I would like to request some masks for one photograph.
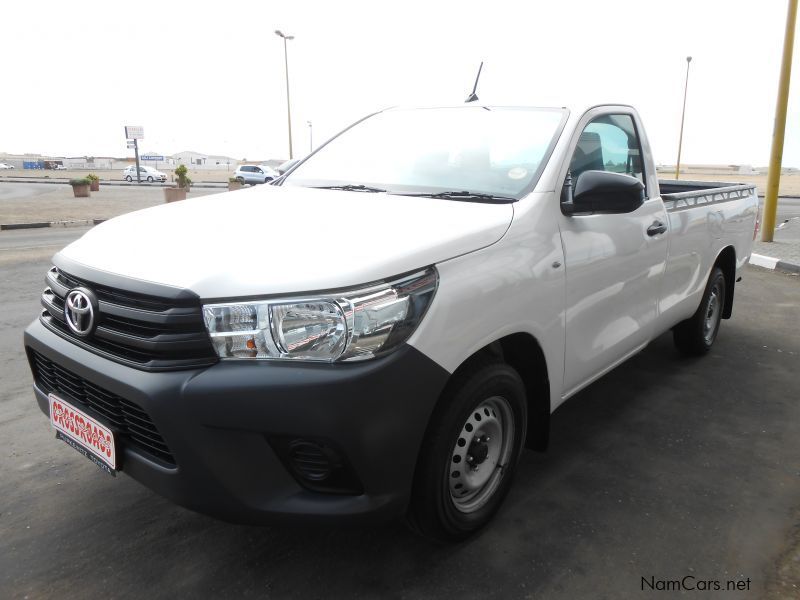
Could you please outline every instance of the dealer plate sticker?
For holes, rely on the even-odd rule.
[[[116,459],[113,432],[85,413],[52,393],[48,395],[49,400],[51,425],[55,428],[57,437],[97,464],[101,469],[115,475],[116,465]]]

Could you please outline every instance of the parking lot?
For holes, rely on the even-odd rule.
[[[4,445],[0,457],[0,597],[298,597],[422,598],[443,597],[552,598],[620,598],[658,595],[642,582],[683,579],[748,582],[746,591],[702,593],[702,597],[797,598],[800,587],[800,413],[798,373],[800,354],[800,278],[748,267],[738,288],[733,320],[726,321],[712,353],[701,359],[679,358],[668,335],[564,404],[553,416],[550,450],[545,454],[526,452],[510,496],[490,527],[463,545],[434,545],[409,533],[400,523],[371,528],[246,527],[218,522],[174,506],[123,475],[111,478],[56,438],[34,402],[22,345],[22,330],[36,314],[50,254],[84,232],[84,228],[5,231],[0,234],[3,316],[0,320],[0,439]]]
[[[113,186],[101,184],[100,192],[93,192],[90,198],[74,198],[71,186],[66,183],[57,184],[49,183],[22,183],[0,182],[0,224],[12,223],[52,221],[70,221],[100,219],[107,219],[125,213],[164,203],[164,190],[158,185],[133,185]],[[189,192],[189,198],[225,191],[224,189],[196,187]]]

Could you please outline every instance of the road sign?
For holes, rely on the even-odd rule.
[[[125,126],[125,137],[128,139],[143,139],[144,137],[143,130],[143,126]]]
[[[134,141],[128,141],[127,144],[127,148],[131,149],[135,147],[135,145]]]
[[[140,160],[151,161],[159,161],[163,162],[165,159],[165,157],[160,155],[142,155]]]

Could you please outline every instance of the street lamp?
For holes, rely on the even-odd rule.
[[[784,143],[788,101],[790,85],[796,16],[798,9],[798,0],[789,0],[785,30],[783,52],[777,98],[768,176],[764,203],[761,242],[773,242],[781,172],[781,165]]]
[[[679,180],[680,174],[680,163],[681,157],[682,141],[684,126],[685,113],[687,93],[688,89],[689,67],[692,60],[692,56],[687,56],[686,59],[687,64],[684,95],[679,139],[679,143],[675,178]]]
[[[313,152],[313,138],[312,121],[308,120],[307,123],[309,130],[309,146],[310,148],[309,152]]]
[[[287,106],[288,135],[289,147],[289,159],[293,159],[292,140],[291,115],[290,106],[289,77],[288,64],[287,41],[294,39],[294,36],[286,35],[279,30],[275,30],[275,34],[282,38],[284,43],[285,69],[286,86]]]

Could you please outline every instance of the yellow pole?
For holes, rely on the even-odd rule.
[[[762,242],[772,242],[774,234],[784,141],[791,70],[795,26],[798,4],[798,0],[789,0],[781,68],[774,124],[772,143],[762,225]]]
[[[684,95],[682,113],[679,139],[678,154],[677,159],[675,179],[679,179],[680,175],[680,164],[681,158],[682,140],[684,128],[685,111],[688,88],[689,68],[692,59],[691,55],[686,57],[687,64]]]

